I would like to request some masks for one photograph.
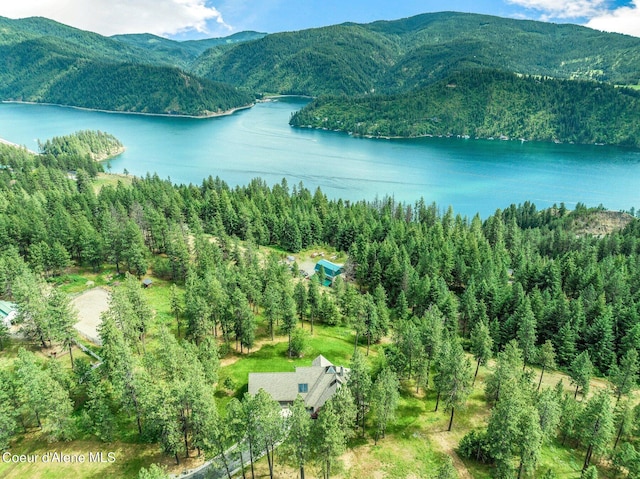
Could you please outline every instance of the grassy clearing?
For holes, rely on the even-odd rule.
[[[303,358],[287,358],[288,339],[283,336],[276,336],[275,341],[271,342],[266,336],[266,332],[258,340],[263,344],[260,348],[244,355],[234,353],[239,359],[229,365],[222,368],[220,372],[219,386],[216,396],[219,400],[218,405],[223,412],[231,397],[241,398],[248,389],[248,373],[253,372],[287,372],[294,371],[296,366],[309,366],[315,357],[322,354],[335,364],[347,366],[353,353],[353,333],[345,327],[329,327],[321,325],[314,325],[314,336],[309,336],[307,340],[307,351]],[[231,378],[236,386],[235,390],[230,394],[221,387],[226,378]],[[304,328],[308,333],[311,327],[305,323]]]
[[[109,173],[98,173],[97,177],[92,181],[93,188],[96,195],[101,190],[103,186],[108,186],[117,187],[118,183],[121,183],[125,186],[130,186],[133,180],[133,176],[129,175]]]
[[[74,272],[73,272],[49,279],[49,283],[56,285],[59,289],[68,294],[73,295],[79,294],[94,287],[101,286],[106,286],[109,282],[105,273],[96,273],[78,269]]]
[[[38,345],[24,340],[13,338],[0,353],[0,368],[7,366],[18,356],[18,349],[23,348],[36,354],[40,359],[45,360],[52,358],[52,353],[55,352],[56,361],[62,365],[64,369],[71,371],[71,362],[68,349],[63,349],[58,345],[54,343],[52,348],[42,348]],[[87,355],[81,350],[75,346],[72,348],[74,361],[78,359],[83,359],[89,362],[95,362],[93,358]]]
[[[32,463],[8,463],[0,461],[0,476],[4,479],[20,479],[24,478],[39,479],[58,479],[62,477],[77,478],[116,479],[137,477],[138,471],[143,467],[147,467],[153,463],[169,464],[155,445],[115,442],[106,444],[96,441],[78,440],[66,443],[50,444],[40,438],[39,433],[28,433],[13,444],[10,450],[11,454],[39,454],[39,461]],[[41,458],[44,454],[56,452],[86,458],[84,463],[43,462]],[[101,458],[96,456],[92,462],[89,454],[94,455],[99,452],[103,453]],[[114,461],[110,463],[108,453],[114,453]]]

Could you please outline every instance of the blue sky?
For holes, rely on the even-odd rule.
[[[108,35],[119,33],[136,33],[147,32],[178,39],[189,39],[224,36],[244,30],[253,30],[271,33],[315,27],[351,21],[361,23],[384,19],[396,19],[427,12],[454,11],[481,13],[513,18],[576,23],[601,30],[624,33],[640,37],[640,0],[400,0],[96,0],[21,0],[0,2],[0,15],[12,18],[43,16],[80,28]]]

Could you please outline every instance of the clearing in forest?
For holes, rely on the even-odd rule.
[[[109,308],[109,303],[110,293],[105,289],[98,287],[89,290],[74,298],[72,302],[75,307],[78,311],[78,316],[79,320],[75,327],[82,337],[100,346],[101,344],[97,329],[101,321],[100,315]]]

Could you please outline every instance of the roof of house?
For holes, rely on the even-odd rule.
[[[3,318],[9,316],[9,314],[17,311],[17,305],[14,303],[6,301],[0,300],[0,318]]]
[[[10,326],[12,320],[17,314],[17,304],[9,302],[0,300],[0,321],[4,323],[8,326]]]
[[[342,266],[331,262],[325,259],[321,259],[315,266],[315,271],[319,271],[320,267],[324,267],[326,274],[330,276],[334,276],[341,273],[343,270]]]
[[[341,366],[336,366],[320,354],[309,367],[296,367],[295,372],[249,373],[249,394],[255,394],[262,388],[271,395],[275,401],[287,403],[294,401],[298,394],[304,399],[306,406],[311,408],[315,411],[319,408],[346,382],[349,370]]]

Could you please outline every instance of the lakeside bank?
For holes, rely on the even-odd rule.
[[[172,113],[154,113],[112,110],[100,109],[85,107],[52,103],[38,102],[33,102],[14,100],[2,100],[0,103],[9,104],[43,105],[48,106],[54,106],[79,110],[84,111],[97,112],[113,114],[139,115],[144,116],[160,117],[179,118],[204,119],[228,116],[233,114],[238,111],[249,109],[255,106],[255,102],[220,112],[211,112],[204,115],[170,114]]]

